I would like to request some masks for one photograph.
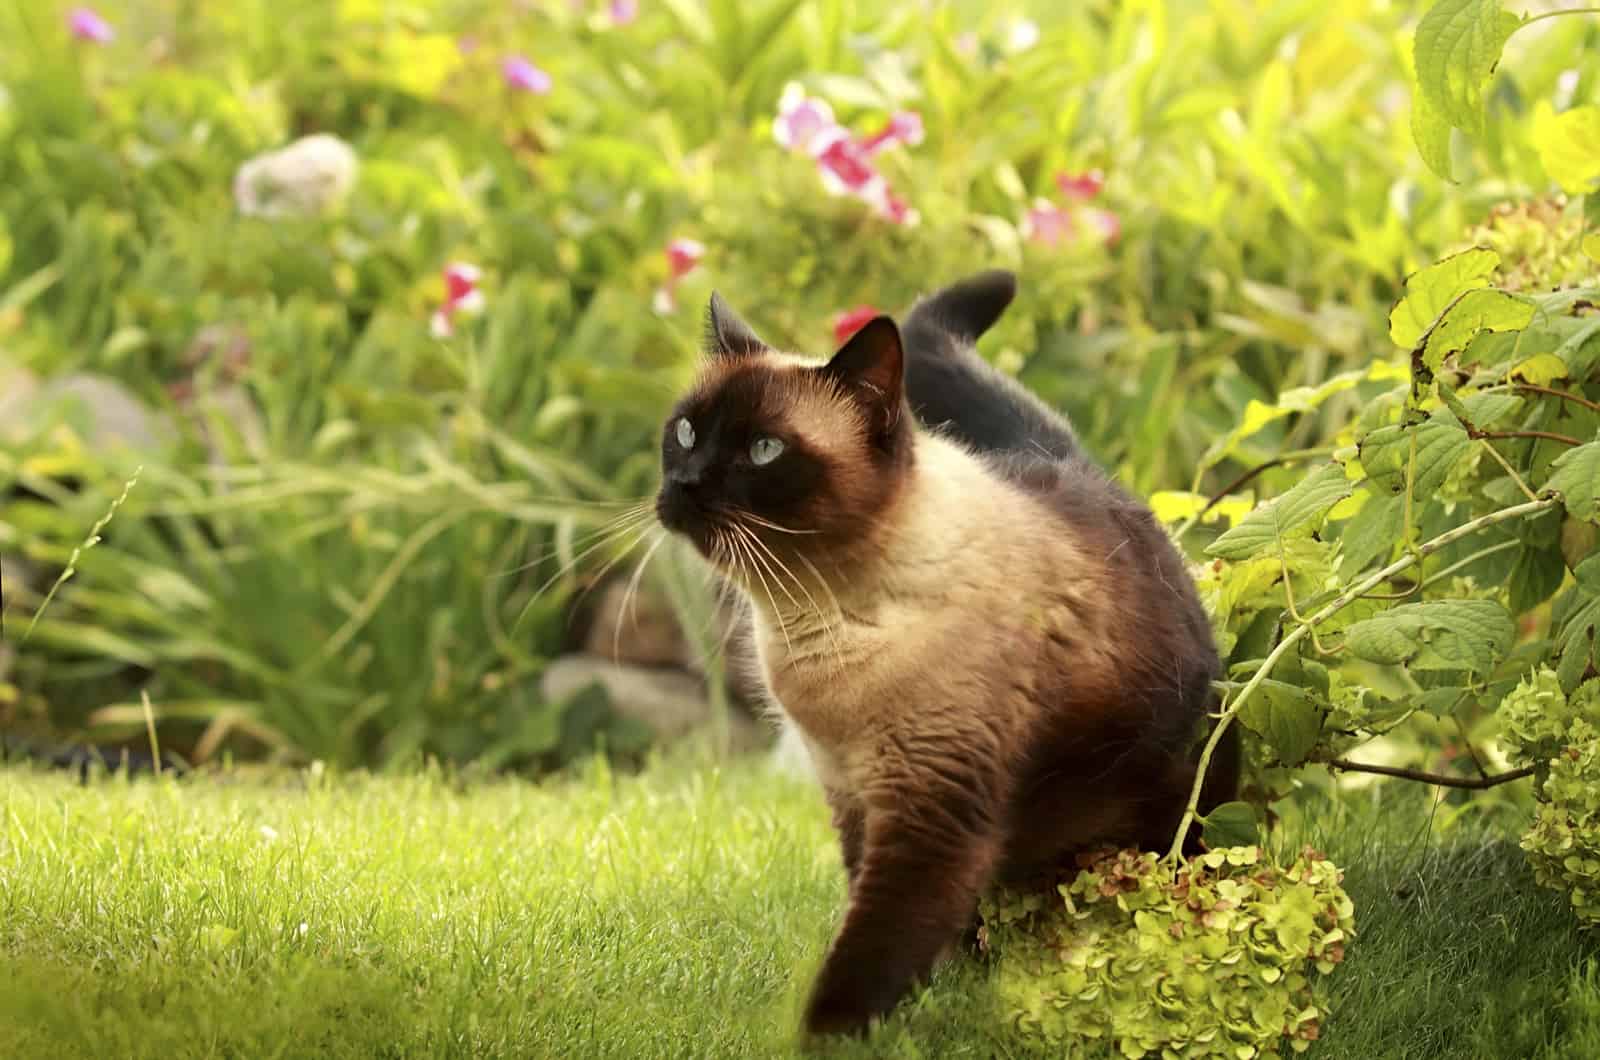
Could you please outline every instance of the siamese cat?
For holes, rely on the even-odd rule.
[[[1182,558],[1150,511],[1090,463],[1065,420],[978,356],[972,346],[1015,296],[1015,277],[997,270],[972,277],[915,304],[901,329],[886,315],[870,321],[825,363],[772,349],[713,293],[708,322],[709,357],[697,381],[665,422],[657,516],[749,595],[752,651],[773,705],[802,735],[833,813],[849,883],[849,905],[807,1003],[807,1033],[859,1032],[897,1003],[972,926],[978,896],[991,884],[1023,885],[1071,865],[1074,853],[1109,844],[1166,849],[1186,803],[1220,665],[1208,623]],[[1203,794],[1202,811],[1231,797],[1237,783],[1237,744],[1224,743]]]

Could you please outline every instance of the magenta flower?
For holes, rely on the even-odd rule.
[[[1104,209],[1091,207],[1085,208],[1082,215],[1090,228],[1098,234],[1105,245],[1110,246],[1115,245],[1120,239],[1122,232],[1120,220],[1116,214]]]
[[[454,333],[453,319],[458,313],[475,314],[483,309],[485,302],[484,296],[478,285],[482,271],[476,266],[465,263],[452,263],[445,268],[443,274],[446,290],[445,303],[430,317],[430,331],[437,337],[444,338]]]
[[[67,17],[69,29],[73,36],[80,40],[103,44],[111,42],[115,36],[115,32],[111,24],[91,8],[79,6],[70,10]]]
[[[821,137],[838,129],[831,106],[824,100],[808,97],[800,84],[792,82],[786,85],[779,102],[779,112],[773,123],[773,133],[776,140],[788,150],[815,153],[814,148]]]
[[[883,180],[872,164],[864,145],[852,139],[841,129],[828,136],[826,144],[816,155],[819,171],[825,186],[832,194],[852,193],[866,197],[870,185]]]
[[[524,56],[514,55],[505,59],[502,65],[503,78],[512,88],[540,95],[546,94],[551,90],[553,83],[549,74],[536,66]]]
[[[1104,183],[1104,173],[1097,168],[1083,173],[1074,174],[1063,172],[1057,174],[1055,179],[1058,187],[1067,198],[1082,201],[1094,198],[1102,191]]]
[[[900,144],[911,146],[919,145],[924,140],[924,128],[922,119],[919,113],[914,111],[900,111],[892,115],[884,130],[869,138],[863,145],[868,152],[874,154],[883,149]]]
[[[696,267],[703,258],[705,251],[704,245],[698,241],[687,238],[676,238],[667,243],[666,252],[671,277],[675,280],[685,275]]]
[[[697,267],[705,255],[705,246],[697,240],[679,237],[669,241],[665,250],[668,266],[668,279],[655,293],[652,305],[657,314],[666,315],[676,311],[675,291],[679,280]]]
[[[1036,199],[1023,218],[1021,229],[1025,237],[1033,241],[1053,248],[1070,239],[1076,230],[1071,215],[1060,207],[1044,199]]]
[[[881,314],[880,310],[870,304],[862,304],[834,316],[832,323],[833,334],[836,341],[842,344],[869,322]]]
[[[612,23],[617,26],[624,26],[630,24],[638,18],[638,5],[637,0],[611,0],[609,7],[609,12]]]

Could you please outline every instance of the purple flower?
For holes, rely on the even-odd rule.
[[[1104,174],[1098,168],[1081,173],[1059,172],[1055,178],[1058,187],[1069,199],[1086,200],[1093,198],[1100,193],[1104,185]]]
[[[1070,214],[1047,200],[1037,199],[1025,214],[1021,228],[1025,237],[1049,247],[1055,247],[1071,238],[1076,230]]]
[[[779,102],[779,112],[773,123],[774,138],[784,147],[792,151],[816,154],[814,147],[823,135],[837,128],[831,106],[824,100],[808,97],[800,84],[791,81],[785,88]]]
[[[551,90],[553,82],[549,74],[536,66],[524,56],[514,55],[505,59],[502,65],[503,76],[508,84],[516,89],[540,95],[546,94]]]
[[[609,7],[609,12],[612,23],[617,26],[624,26],[630,24],[638,18],[638,5],[637,0],[611,0]]]
[[[114,28],[95,11],[87,7],[76,7],[69,12],[67,18],[69,29],[73,36],[81,40],[104,44],[113,40],[115,36]]]

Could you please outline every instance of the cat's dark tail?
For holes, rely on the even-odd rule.
[[[999,318],[1016,294],[1016,276],[1007,270],[989,270],[955,283],[917,302],[906,315],[901,331],[906,358],[906,394],[915,415],[927,427],[943,431],[979,451],[1041,455],[1063,460],[1078,458],[1082,452],[1068,421],[1008,376],[989,365],[973,350],[973,343]]]

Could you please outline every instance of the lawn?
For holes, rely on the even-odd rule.
[[[676,758],[627,777],[596,763],[547,782],[460,779],[436,770],[389,778],[309,772],[77,783],[63,775],[12,769],[0,775],[0,1057],[243,1056],[772,1056],[794,1051],[798,1008],[843,899],[843,879],[821,802],[810,785],[751,762],[720,768]],[[1316,843],[1346,868],[1360,936],[1332,981],[1334,1014],[1311,1057],[1591,1057],[1600,1054],[1600,945],[1580,934],[1562,896],[1536,887],[1507,826],[1478,811],[1456,820],[1415,785],[1379,785],[1336,801],[1308,788],[1288,804],[1274,844]],[[867,1044],[837,1048],[837,1055],[972,1056],[1031,1055],[998,1019],[979,963],[950,965]]]

